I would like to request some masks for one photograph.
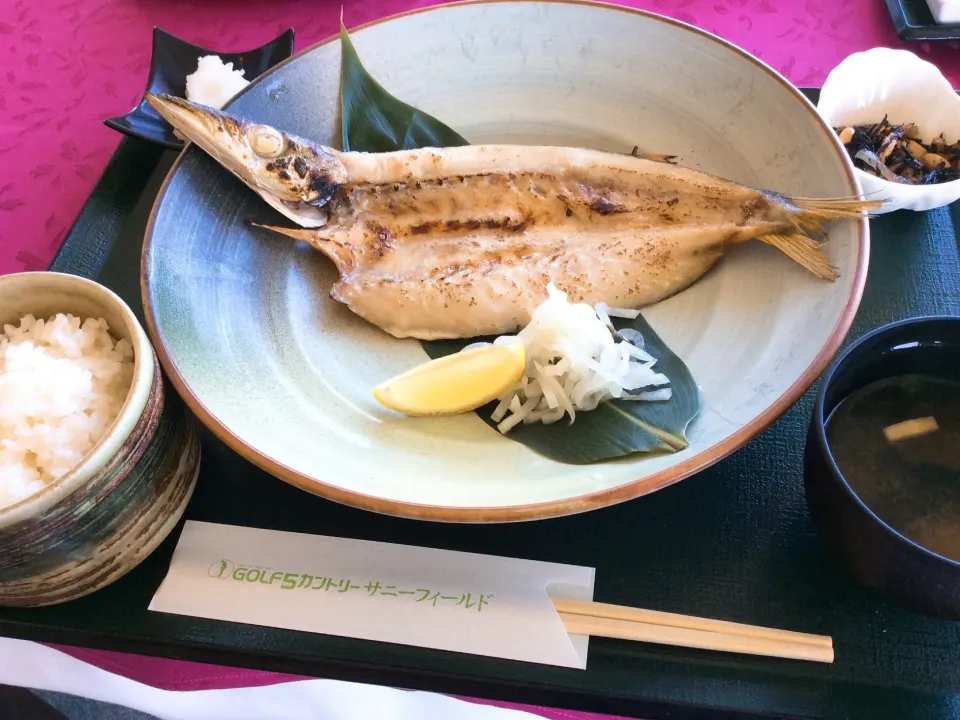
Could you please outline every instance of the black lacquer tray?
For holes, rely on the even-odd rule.
[[[885,0],[898,36],[905,41],[955,40],[960,39],[960,23],[954,23],[940,24],[935,21],[926,0]]]
[[[890,607],[856,586],[821,547],[802,497],[801,458],[813,398],[810,392],[768,430],[730,458],[695,476],[647,497],[574,517],[505,525],[448,525],[392,518],[349,508],[306,494],[254,468],[206,432],[200,482],[186,516],[197,520],[386,541],[595,566],[597,570],[596,600],[828,635],[835,639],[836,663],[827,665],[698,651],[604,639],[592,639],[588,670],[576,671],[395,645],[154,613],[146,608],[165,573],[178,531],[134,572],[92,596],[60,606],[31,610],[0,610],[0,634],[36,640],[645,718],[815,717],[820,718],[960,718],[960,624],[933,620]],[[850,340],[888,321],[924,314],[960,314],[960,205],[924,213],[900,212],[872,221],[872,252],[868,285]],[[146,217],[175,153],[133,138],[124,138],[50,269],[99,278],[140,311],[139,260]]]

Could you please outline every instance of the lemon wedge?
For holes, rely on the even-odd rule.
[[[411,369],[375,387],[373,391],[374,398],[386,408],[411,416],[454,415],[474,410],[504,394],[521,379],[525,366],[525,351],[522,343],[482,346],[432,360]]]

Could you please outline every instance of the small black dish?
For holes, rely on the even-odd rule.
[[[956,23],[941,24],[936,22],[931,12],[926,0],[886,0],[887,7],[893,21],[896,32],[899,38],[905,41],[955,40],[960,38],[960,24]]]
[[[806,500],[821,537],[860,583],[891,603],[934,617],[960,620],[960,562],[942,556],[909,539],[878,516],[861,498],[842,474],[828,441],[827,422],[838,405],[856,391],[879,381],[918,374],[950,382],[960,382],[960,317],[947,316],[909,319],[879,328],[856,341],[837,358],[822,378],[806,443],[804,466]],[[912,513],[910,488],[900,488],[895,502],[900,503],[906,490],[904,513]],[[953,530],[951,513],[946,523]]]
[[[222,53],[200,47],[185,41],[158,28],[154,28],[151,63],[145,93],[164,93],[185,98],[186,88],[186,77],[196,71],[199,58],[208,55],[217,55],[226,63],[233,63],[234,68],[244,70],[246,79],[251,81],[282,61],[292,56],[294,44],[294,30],[290,28],[274,40],[256,49],[237,53]],[[137,106],[126,115],[107,119],[103,123],[119,132],[159,144],[170,149],[179,150],[185,145],[174,133],[173,129],[142,97]]]

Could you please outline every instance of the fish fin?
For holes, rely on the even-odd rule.
[[[804,225],[817,226],[820,222],[838,219],[856,219],[861,218],[863,212],[876,209],[882,206],[886,202],[882,200],[868,200],[855,197],[837,198],[814,198],[788,197],[788,201],[800,210],[799,222]]]
[[[639,146],[635,146],[629,154],[633,157],[650,161],[671,164],[676,164],[676,156],[663,154],[652,154],[644,153],[639,150]]]
[[[303,241],[311,245],[316,246],[319,240],[323,239],[315,229],[301,228],[290,228],[268,225],[252,221],[246,221],[246,224],[251,227],[261,228],[284,235],[298,241]]]
[[[822,279],[834,281],[840,276],[836,267],[832,265],[822,251],[820,243],[800,233],[786,233],[761,236],[759,240],[776,248],[813,274]]]
[[[328,219],[328,211],[324,208],[301,203],[288,202],[280,199],[247,183],[264,201],[288,219],[305,228],[316,228],[326,226]]]
[[[348,245],[344,245],[338,242],[328,233],[332,231],[328,228],[326,232],[317,229],[303,228],[292,228],[269,225],[249,220],[244,223],[250,227],[265,229],[280,234],[297,241],[303,241],[333,261],[339,272],[343,273],[350,264],[351,260],[351,251]]]

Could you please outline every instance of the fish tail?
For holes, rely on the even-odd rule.
[[[788,220],[793,227],[786,230],[758,237],[762,241],[778,249],[813,274],[822,279],[833,281],[840,277],[837,268],[832,265],[822,251],[822,243],[809,236],[821,230],[824,222],[841,219],[861,219],[864,212],[881,207],[884,200],[867,200],[856,197],[831,198],[780,197],[786,207]]]
[[[822,279],[834,281],[840,276],[836,267],[831,264],[821,249],[822,245],[815,240],[799,232],[793,233],[789,233],[765,235],[757,238],[763,242],[776,248],[813,274]]]
[[[862,217],[864,212],[881,207],[885,201],[881,200],[868,200],[855,197],[837,198],[804,198],[790,197],[784,199],[796,208],[796,220],[801,226],[818,228],[821,222],[839,219],[857,219]]]

